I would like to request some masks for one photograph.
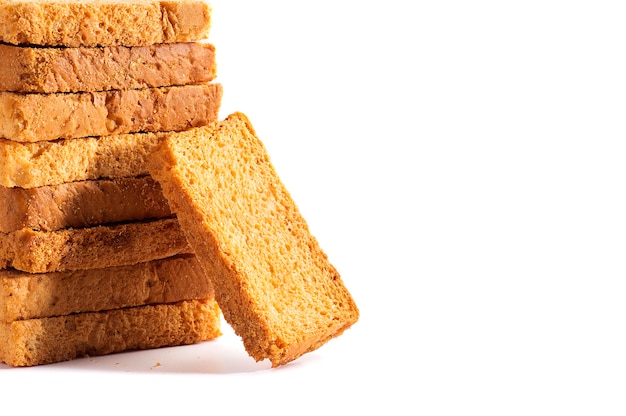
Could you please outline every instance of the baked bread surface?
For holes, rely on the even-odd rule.
[[[29,229],[23,229],[9,233],[0,234],[0,269],[11,268],[31,273],[42,273],[55,271],[78,270],[128,265],[170,257],[175,255],[192,253],[176,218],[170,218],[141,222],[95,226],[86,228],[68,229],[46,232]]]
[[[95,136],[141,132],[178,131],[207,124],[217,120],[222,96],[222,84],[206,83],[205,84],[128,90],[116,90],[100,92],[37,94],[25,94],[10,92],[0,92],[0,137],[13,141],[26,142],[34,142]]]
[[[222,122],[180,134],[174,133],[158,147],[149,160],[149,171],[160,184],[172,210],[177,216],[191,246],[208,276],[213,280],[217,300],[226,320],[241,338],[248,353],[256,360],[269,359],[274,367],[291,361],[339,335],[358,320],[359,311],[338,273],[320,247],[285,187],[277,175],[266,151],[246,116],[236,112]]]
[[[149,305],[98,312],[84,313],[53,317],[14,321],[9,323],[0,322],[0,361],[13,366],[29,366],[54,363],[87,356],[98,356],[121,352],[190,344],[214,339],[220,336],[220,311],[216,301],[209,299],[184,301],[168,304]]]
[[[87,312],[93,312],[152,304],[171,303],[185,300],[211,298],[215,295],[212,286],[194,255],[182,255],[133,265],[60,272],[38,273],[26,273],[11,269],[0,270],[0,322],[59,316]]]
[[[6,233],[26,228],[42,231],[53,231],[65,228],[77,228],[114,223],[162,218],[172,216],[168,203],[161,191],[160,185],[149,176],[140,177],[79,181],[50,186],[43,186],[35,188],[9,188],[0,186],[0,232]]]
[[[147,158],[161,140],[168,136],[164,131],[153,133],[134,133],[97,137],[28,143],[24,143],[0,139],[0,186],[10,187],[32,188],[86,180],[120,178],[148,175]]]
[[[99,48],[78,47],[74,48],[28,47],[0,44],[0,91],[9,91],[34,93],[81,92],[134,89],[206,83],[213,80],[216,76],[215,46],[201,42],[187,42],[185,43],[159,44],[140,47],[128,47],[118,46]]]
[[[147,0],[0,0],[0,41],[11,44],[78,47],[83,46],[110,46],[114,45],[139,46],[162,43],[187,42],[206,39],[211,25],[211,8],[207,2],[200,0],[173,0],[169,1]]]

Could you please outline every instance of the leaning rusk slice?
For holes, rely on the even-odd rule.
[[[226,320],[241,338],[248,353],[258,361],[268,358],[274,367],[287,363],[316,348],[340,334],[358,320],[359,311],[338,273],[311,234],[305,221],[271,164],[266,150],[246,117],[236,112],[221,123],[171,136],[161,144],[149,160],[150,173],[158,181],[189,242],[205,271],[213,280],[217,300]]]

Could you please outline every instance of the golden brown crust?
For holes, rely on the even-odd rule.
[[[100,226],[78,229],[66,229],[49,232],[42,232],[29,229],[24,229],[0,235],[0,268],[12,268],[31,273],[39,273],[70,270],[79,270],[128,265],[170,257],[175,255],[192,253],[176,218],[137,222],[116,225]]]
[[[62,48],[22,47],[0,43],[0,91],[9,91],[35,93],[82,92],[135,89],[204,83],[212,81],[216,76],[215,48],[212,44],[197,42],[161,44],[138,47],[127,47],[119,46],[100,48]]]
[[[171,217],[171,211],[158,183],[148,176],[108,180],[97,180],[73,182],[52,186],[44,186],[36,188],[8,188],[0,186],[0,232],[6,233],[25,228],[29,228],[42,231],[51,231],[67,228],[79,228],[112,223]]]
[[[335,268],[331,265],[272,166],[266,151],[247,118],[242,113],[235,113],[220,123],[181,134],[173,134],[161,144],[150,159],[149,166],[152,176],[161,183],[163,190],[205,272],[213,279],[217,300],[226,320],[242,338],[247,352],[257,360],[270,359],[274,367],[284,364],[336,337],[358,320],[359,311]]]
[[[161,140],[167,137],[168,133],[158,132],[156,133],[139,133],[54,141],[50,142],[22,143],[0,139],[0,185],[7,187],[16,187],[29,188],[103,178],[118,178],[148,175],[147,157]]]
[[[106,311],[18,321],[7,323],[0,322],[0,361],[13,366],[31,366],[65,361],[84,356],[98,356],[126,351],[147,349],[189,344],[215,339],[220,336],[220,312],[216,302],[212,299],[205,299],[166,304],[143,306]]]
[[[199,0],[176,0],[168,1],[146,0],[41,0],[37,1],[15,0],[2,0],[0,4],[0,41],[12,44],[23,44],[78,47],[83,46],[109,46],[113,45],[136,46],[166,43],[196,41],[207,38],[211,23],[211,9],[207,2]]]
[[[60,272],[40,273],[32,274],[9,269],[0,271],[0,322],[59,316],[77,313],[92,312],[153,304],[168,303],[194,299],[213,298],[214,292],[210,282],[194,255],[184,255],[127,266]]]
[[[197,85],[81,93],[33,94],[25,94],[9,92],[0,92],[0,137],[10,140],[22,142],[34,142],[95,136],[102,136],[138,132],[179,131],[207,124],[217,120],[222,96],[222,84],[209,83]]]

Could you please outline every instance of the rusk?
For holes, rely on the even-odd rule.
[[[276,173],[265,149],[247,118],[242,113],[235,113],[222,122],[181,135],[173,134],[159,146],[150,159],[149,165],[152,176],[162,184],[163,192],[206,273],[213,281],[217,300],[226,320],[241,338],[248,353],[256,360],[269,359],[274,367],[287,363],[316,348],[343,332],[358,320],[359,311],[338,273],[311,234],[306,223],[288,192]]]
[[[51,231],[67,228],[79,228],[112,223],[171,217],[171,211],[158,183],[149,176],[140,177],[81,181],[34,188],[9,188],[0,186],[0,231],[5,233],[27,228],[43,231]]]
[[[17,271],[12,269],[0,270],[0,322],[57,316],[88,312],[94,312],[153,304],[170,303],[184,300],[213,298],[214,292],[210,282],[194,255],[184,255],[127,266],[61,272],[39,273],[34,274]]]
[[[66,229],[48,232],[24,229],[0,235],[0,268],[12,268],[31,273],[40,273],[56,271],[78,270],[128,265],[170,257],[175,255],[192,253],[177,220],[172,218],[141,222],[136,222],[114,225],[107,225],[76,229]]]
[[[0,139],[0,186],[30,188],[94,179],[134,177],[148,174],[147,165],[148,156],[160,141],[169,135],[164,132],[140,133],[29,143],[23,143]]]
[[[109,46],[113,45],[136,46],[201,40],[207,37],[211,23],[211,9],[207,2],[200,0],[174,0],[168,1],[144,0],[0,0],[0,41],[12,44],[22,44],[77,47],[82,46]]]
[[[22,47],[0,43],[0,91],[9,91],[33,93],[82,92],[134,89],[205,83],[213,80],[216,76],[215,48],[211,44],[199,42],[188,42],[184,43],[161,44],[139,47],[127,47],[119,46],[100,48],[62,48]]]
[[[182,301],[177,303],[143,306],[105,311],[0,323],[0,361],[13,366],[31,366],[65,361],[86,356],[97,356],[128,351],[191,344],[214,339],[220,336],[220,311],[214,299]]]
[[[217,120],[222,96],[222,85],[214,83],[205,84],[141,89],[135,90],[116,90],[100,92],[41,94],[26,94],[10,92],[0,92],[0,138],[22,142],[33,142],[53,140],[138,132],[177,131],[204,125]]]

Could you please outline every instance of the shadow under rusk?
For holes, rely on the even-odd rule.
[[[107,371],[125,373],[178,374],[221,374],[254,373],[271,370],[271,363],[267,361],[257,363],[244,352],[233,348],[229,344],[214,340],[192,345],[128,352],[104,356],[79,359],[64,363],[55,364],[55,370],[62,369],[97,371]]]
[[[258,362],[251,358],[245,350],[240,338],[236,336],[231,327],[222,319],[221,326],[222,335],[214,340],[188,345],[152,349],[140,351],[131,351],[108,355],[83,358],[56,364],[50,364],[57,370],[72,370],[105,371],[125,373],[176,374],[195,374],[199,375],[224,374],[258,373],[268,371],[283,371],[292,369],[315,359],[315,354],[309,354],[292,363],[273,369],[269,360]]]

